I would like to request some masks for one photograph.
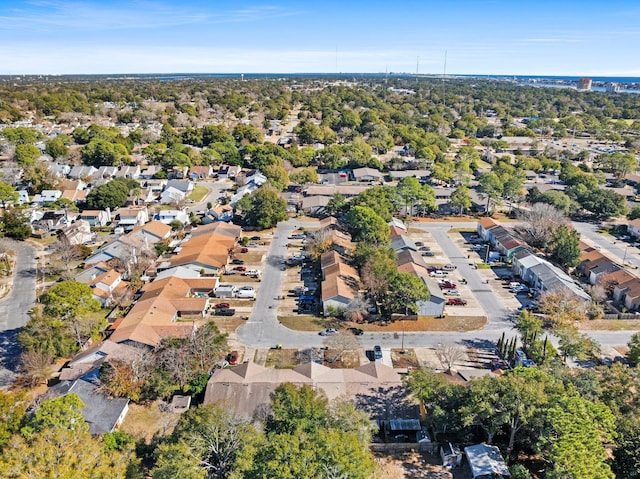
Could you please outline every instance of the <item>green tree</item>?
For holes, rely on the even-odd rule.
[[[415,207],[418,207],[420,210],[432,212],[436,210],[435,198],[435,194],[432,188],[428,185],[421,185],[417,178],[413,177],[406,177],[398,182],[396,191],[402,205],[404,207],[405,215],[412,215]]]
[[[34,145],[30,144],[20,144],[16,146],[15,151],[14,157],[16,162],[21,166],[33,166],[41,155],[40,149]]]
[[[18,240],[24,240],[30,237],[32,233],[31,225],[30,225],[29,220],[23,212],[12,210],[4,210],[1,217],[2,229],[4,236]]]
[[[495,203],[498,202],[503,193],[504,186],[502,181],[496,173],[491,172],[481,174],[478,180],[479,182],[479,186],[478,190],[487,197],[487,212],[491,211],[491,202]]]
[[[312,167],[308,167],[304,168],[298,168],[291,173],[290,176],[291,181],[297,183],[301,184],[312,183],[318,183],[318,177],[317,170]]]
[[[406,315],[410,314],[416,314],[419,309],[418,303],[422,301],[427,301],[430,297],[429,289],[419,277],[410,273],[396,273],[389,282],[389,290],[384,302],[384,307],[389,314],[395,312],[401,312]]]
[[[379,216],[372,208],[365,206],[355,206],[349,210],[346,216],[346,221],[350,231],[355,241],[362,241],[376,245],[385,244],[388,240],[389,228],[384,219]]]
[[[274,227],[279,221],[283,221],[288,218],[286,201],[280,197],[278,191],[274,189],[271,185],[264,185],[250,196],[244,198],[236,206],[242,210],[246,220],[250,225],[254,225],[264,229]]]
[[[33,144],[37,142],[42,136],[37,130],[33,128],[23,127],[16,127],[14,128],[6,128],[2,130],[2,132],[7,141],[16,145],[27,144]]]
[[[466,211],[470,209],[472,205],[472,200],[469,189],[466,186],[462,185],[455,189],[451,195],[449,203],[450,206],[455,209],[458,209],[460,214],[462,214]]]
[[[27,405],[23,394],[15,394],[8,392],[0,391],[0,417],[3,421],[0,421],[0,452],[4,449],[12,435],[18,432],[25,416]]]
[[[77,394],[71,393],[52,399],[45,400],[38,408],[27,424],[25,431],[27,435],[35,433],[39,433],[46,429],[63,429],[78,432],[88,432],[89,426],[82,415],[82,411],[86,406]]]
[[[637,366],[640,362],[640,333],[636,333],[632,335],[632,336],[628,344],[629,349],[627,353],[627,358],[632,366]]]
[[[4,210],[8,204],[16,204],[19,198],[19,195],[14,187],[4,182],[0,182],[0,201]]]
[[[545,434],[541,435],[541,442],[548,447],[550,462],[553,468],[545,475],[550,479],[611,479],[615,477],[607,461],[607,453],[604,445],[612,442],[615,436],[615,419],[609,408],[601,403],[593,403],[577,395],[570,395],[562,398],[548,410],[548,429]]]
[[[129,158],[127,149],[122,143],[113,143],[106,140],[97,138],[92,140],[82,148],[81,155],[85,164],[96,167],[105,166],[118,166],[129,162]]]
[[[69,152],[68,146],[70,142],[70,138],[65,135],[59,135],[45,142],[45,152],[57,160],[68,156]]]
[[[613,174],[618,182],[621,182],[626,175],[634,171],[638,168],[638,161],[633,153],[620,153],[616,152],[611,154],[603,154],[599,155],[597,162],[605,171]]]
[[[345,197],[339,193],[335,193],[329,200],[325,209],[328,214],[333,215],[337,215],[344,211],[347,205],[347,201]]]
[[[287,172],[282,166],[278,165],[267,165],[261,170],[268,179],[272,186],[279,191],[282,191],[289,183],[289,177]]]
[[[105,210],[108,208],[114,210],[125,205],[129,196],[139,194],[140,190],[140,185],[136,180],[123,178],[116,178],[104,184],[94,187],[87,196],[86,201],[87,205],[90,209]]]
[[[552,235],[551,244],[549,250],[552,259],[565,268],[572,268],[578,265],[581,253],[580,244],[580,233],[576,230],[567,226],[566,224],[560,224],[555,230]]]

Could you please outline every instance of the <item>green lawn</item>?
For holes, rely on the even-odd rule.
[[[201,202],[207,195],[209,191],[206,187],[198,185],[196,186],[195,186],[188,198],[193,201],[196,202]]]

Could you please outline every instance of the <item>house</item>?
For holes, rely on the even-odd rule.
[[[633,220],[629,222],[627,226],[629,234],[635,237],[636,238],[640,238],[640,218]]]
[[[62,197],[62,192],[58,190],[44,190],[39,194],[35,194],[32,200],[32,203],[38,205],[43,205],[47,203],[53,203]]]
[[[506,260],[508,262],[512,260],[514,254],[521,250],[527,250],[531,251],[531,248],[523,241],[517,238],[513,234],[507,233],[495,237],[493,243],[495,248]]]
[[[388,224],[391,227],[389,228],[394,227],[402,231],[406,234],[407,230],[407,226],[399,219],[394,217]]]
[[[236,165],[232,166],[226,165],[221,165],[218,171],[218,177],[224,179],[234,179],[241,171],[241,167]]]
[[[57,211],[48,211],[44,212],[40,218],[34,222],[34,228],[41,231],[46,231],[59,230],[67,225],[67,219],[66,215],[64,211],[59,210]]]
[[[116,343],[146,346],[155,348],[164,337],[185,338],[192,334],[196,326],[196,321],[203,318],[209,306],[209,296],[217,286],[218,282],[217,278],[212,277],[202,278],[181,278],[172,276],[167,278],[159,279],[145,285],[142,289],[142,295],[116,328],[109,339]]]
[[[68,176],[71,178],[76,179],[80,179],[89,178],[93,177],[98,170],[92,166],[87,166],[82,165],[78,166],[75,166],[70,169]]]
[[[373,181],[383,183],[383,175],[380,171],[373,168],[364,167],[362,168],[357,168],[353,169],[352,173],[355,181],[360,182],[371,182]]]
[[[118,171],[118,167],[114,166],[101,166],[92,176],[92,178],[98,181],[103,180],[109,180],[115,177]]]
[[[66,190],[62,191],[62,198],[67,199],[75,203],[81,203],[85,201],[87,196],[88,190],[78,190],[74,189],[72,190]]]
[[[219,221],[226,222],[230,222],[233,218],[233,208],[229,205],[222,205],[208,211],[206,215],[203,218],[203,224],[208,224]]]
[[[93,297],[99,301],[100,301],[102,308],[110,305],[113,299],[112,294],[119,286],[126,287],[122,282],[122,275],[113,269],[110,269],[92,279],[88,284],[93,289]]]
[[[189,218],[188,214],[184,211],[180,210],[159,210],[156,214],[154,218],[156,220],[166,224],[169,224],[174,221],[179,221],[183,224],[189,224]]]
[[[148,165],[141,171],[140,175],[140,179],[151,179],[158,173],[162,171],[163,171],[163,167],[160,165]]]
[[[159,199],[161,204],[175,204],[179,203],[185,199],[186,195],[185,193],[175,187],[167,186],[162,192]]]
[[[326,213],[326,207],[329,202],[331,198],[326,196],[313,196],[311,197],[304,197],[302,200],[302,204],[301,208],[306,215],[314,217],[322,215]]]
[[[329,251],[321,254],[321,269],[322,273],[321,292],[321,298],[325,315],[331,314],[331,310],[344,310],[359,294],[359,287],[360,279],[356,270],[350,266],[346,264],[340,254],[336,251]]]
[[[168,180],[167,185],[166,183],[166,188],[174,188],[183,193],[186,197],[192,192],[195,185],[192,181],[186,180],[181,180],[175,179],[173,180]]]
[[[136,235],[142,238],[149,243],[154,244],[169,238],[172,230],[170,226],[159,221],[154,220],[141,226],[136,226],[132,231],[132,235]]]
[[[331,244],[330,248],[335,251],[339,252],[341,254],[349,254],[353,251],[354,247],[350,235],[342,232],[335,229],[328,229],[330,230],[325,230],[327,235],[327,239]]]
[[[105,226],[111,222],[111,215],[109,209],[105,210],[88,210],[82,211],[80,215],[80,219],[86,221],[93,227],[101,227]]]
[[[69,225],[63,228],[60,234],[60,240],[65,242],[70,245],[79,245],[92,242],[95,238],[95,233],[92,233],[90,225],[87,221],[80,219]]]
[[[75,380],[62,381],[49,389],[43,399],[53,398],[75,393],[85,405],[81,414],[89,426],[89,432],[96,435],[111,432],[117,429],[124,419],[128,411],[129,398],[113,398],[102,392],[100,386],[100,382],[98,378],[99,370],[95,369]]]
[[[139,226],[143,225],[149,221],[148,211],[146,206],[133,206],[126,208],[119,208],[115,213],[117,220],[117,225],[127,231],[132,230],[135,226]]]
[[[386,418],[395,412],[387,409],[400,409],[405,403],[398,398],[407,396],[401,373],[379,362],[371,362],[354,369],[335,369],[313,362],[303,363],[292,369],[269,368],[248,361],[235,367],[216,370],[208,381],[203,404],[220,404],[228,408],[238,415],[250,418],[270,404],[270,395],[280,384],[291,383],[297,386],[307,385],[324,393],[330,400],[339,397],[346,397],[354,401],[357,409],[363,410],[376,418]],[[376,406],[381,404],[388,405],[381,408]]]
[[[430,298],[426,301],[421,301],[417,303],[418,309],[417,316],[425,316],[442,317],[444,313],[444,308],[446,299],[437,283],[430,278],[427,266],[422,256],[415,251],[408,249],[397,252],[396,264],[399,272],[413,274],[420,278],[430,291]]]
[[[26,190],[19,190],[17,191],[18,195],[18,204],[22,204],[29,203],[29,198],[28,191]]]
[[[225,267],[229,258],[229,253],[234,247],[242,232],[241,228],[232,224],[221,222],[217,222],[209,225],[200,226],[192,231],[189,238],[184,241],[177,249],[178,253],[161,266],[160,270],[178,266],[182,266],[209,274],[215,274]]]
[[[485,444],[479,444],[477,445],[465,447],[464,450],[471,472],[472,479],[498,479],[512,477],[507,465],[502,456],[498,447]]]
[[[139,179],[141,171],[139,165],[124,165],[120,166],[114,176],[118,178],[126,178]]]
[[[189,178],[193,181],[201,179],[209,178],[213,176],[213,170],[211,166],[201,165],[197,166],[192,166],[189,171]]]
[[[391,238],[390,247],[397,253],[404,250],[418,251],[418,247],[417,247],[412,239],[404,234],[400,234]]]

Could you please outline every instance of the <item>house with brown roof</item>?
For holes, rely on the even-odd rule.
[[[189,238],[180,245],[179,252],[168,260],[166,265],[162,264],[161,269],[166,269],[178,266],[182,266],[201,271],[205,274],[215,274],[227,264],[229,257],[229,253],[234,247],[243,230],[238,226],[223,222],[217,222],[212,224],[201,226],[192,230]]]
[[[209,306],[209,295],[219,283],[216,277],[197,278],[182,278],[173,276],[147,283],[143,288],[143,294],[122,320],[109,339],[116,343],[154,347],[165,337],[184,338],[189,336],[197,326],[196,321],[203,318]]]
[[[271,393],[282,383],[291,383],[297,386],[307,385],[324,393],[330,400],[341,396],[353,401],[357,409],[367,411],[373,418],[388,419],[389,414],[396,416],[395,411],[388,411],[387,407],[399,409],[404,403],[403,399],[408,397],[401,375],[398,371],[379,362],[372,362],[354,369],[334,369],[312,362],[302,364],[292,369],[284,369],[268,368],[248,361],[236,367],[216,370],[208,382],[205,394],[204,404],[222,404],[241,416],[252,417],[269,405]],[[391,405],[381,408],[377,406],[381,404]]]
[[[131,231],[134,227],[143,225],[149,221],[149,214],[146,206],[132,206],[125,208],[120,208],[116,210],[115,215],[118,221],[118,226],[123,227],[125,231]]]
[[[209,178],[213,176],[213,169],[211,166],[201,165],[192,166],[189,170],[189,178],[194,181],[200,179]]]
[[[92,279],[88,284],[92,289],[93,293],[93,297],[99,301],[103,307],[110,305],[113,299],[113,293],[119,288],[126,288],[126,284],[122,282],[122,277],[120,273],[113,269],[108,269],[108,270]]]
[[[169,238],[172,230],[170,226],[159,221],[154,220],[141,226],[137,226],[133,229],[132,234],[142,237],[146,241],[154,244],[158,242]]]
[[[80,219],[87,221],[91,226],[96,227],[100,227],[105,226],[111,222],[111,215],[109,210],[83,210],[80,215]]]
[[[95,233],[91,232],[91,228],[88,222],[83,220],[77,220],[68,226],[61,229],[60,236],[61,241],[65,241],[70,245],[79,245],[91,242],[95,239]]]
[[[360,277],[354,268],[346,264],[343,257],[336,251],[328,251],[322,254],[320,261],[321,265],[322,277],[321,285],[323,309],[326,315],[330,309],[335,309],[339,310],[344,309],[359,295],[359,289]]]
[[[490,241],[490,237],[489,233],[488,233],[490,229],[499,225],[499,223],[489,217],[483,217],[478,223],[477,227],[477,231],[478,235],[486,241]]]

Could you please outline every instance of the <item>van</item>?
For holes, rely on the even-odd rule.
[[[256,269],[247,269],[243,274],[244,276],[255,277],[260,277],[261,275],[261,274],[260,270]]]

